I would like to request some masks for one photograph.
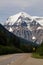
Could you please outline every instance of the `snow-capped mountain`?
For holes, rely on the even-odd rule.
[[[39,17],[31,16],[24,12],[21,12],[17,14],[9,17],[6,21],[4,25],[6,29],[15,34],[16,36],[21,37],[27,40],[35,42],[39,44],[40,43],[43,41],[43,23],[42,25],[43,21],[43,17]]]
[[[18,23],[22,21],[21,20],[25,19],[24,18],[28,20],[29,18],[31,21],[31,16],[23,12],[21,12],[17,14],[9,17],[6,22],[6,24],[13,25],[14,23]]]

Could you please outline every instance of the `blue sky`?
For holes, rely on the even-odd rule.
[[[33,16],[43,16],[43,0],[0,0],[0,22],[3,22],[1,21],[5,22],[8,17],[15,14],[19,12],[23,12],[22,11],[27,13]]]

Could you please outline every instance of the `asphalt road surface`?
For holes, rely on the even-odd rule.
[[[0,65],[43,65],[43,59],[38,59],[32,58],[30,53],[23,53],[19,54],[14,54],[8,55],[0,56]]]

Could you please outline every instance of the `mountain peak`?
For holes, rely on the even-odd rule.
[[[19,12],[18,14],[26,16],[30,16],[29,17],[31,16],[25,12]]]
[[[20,19],[24,20],[25,19],[26,20],[31,19],[31,16],[24,12],[20,12],[15,15],[11,16],[10,16],[7,20],[5,24],[7,24],[12,25],[18,21],[22,22],[20,20]]]

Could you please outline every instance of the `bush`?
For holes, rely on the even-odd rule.
[[[38,47],[36,52],[41,56],[43,56],[43,43]]]
[[[43,59],[43,56],[41,56],[37,53],[33,53],[32,56],[32,57],[36,58]]]

